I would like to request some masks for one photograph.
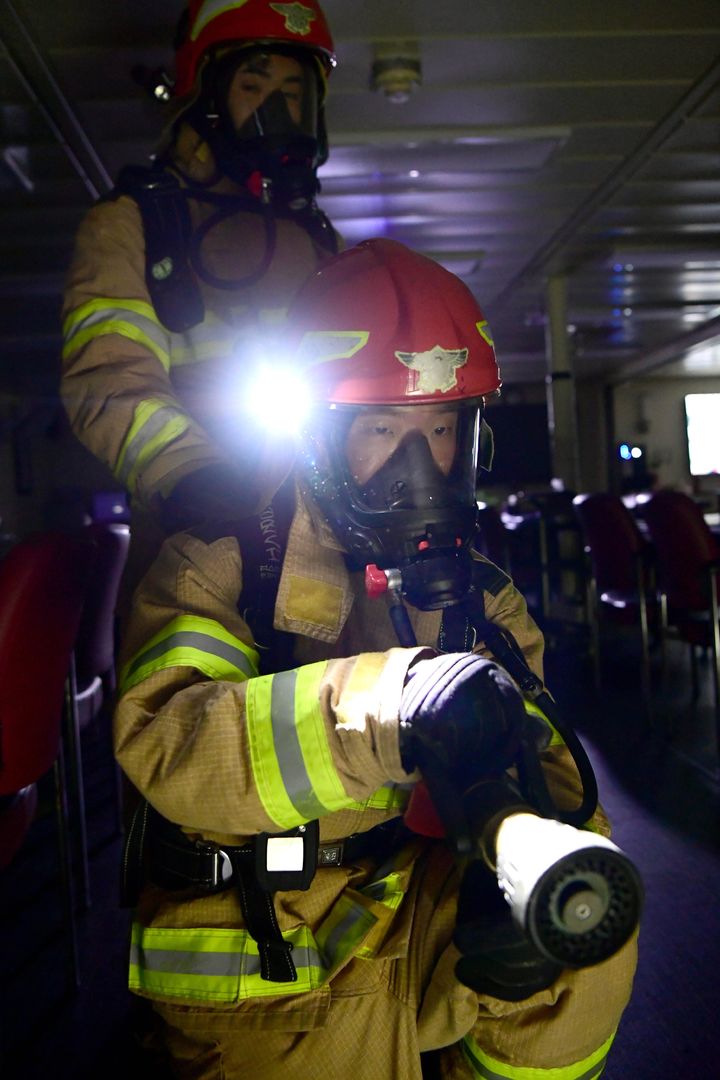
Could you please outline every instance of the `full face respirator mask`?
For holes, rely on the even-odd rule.
[[[230,52],[214,61],[206,75],[202,94],[195,111],[203,110],[202,133],[210,145],[220,170],[265,203],[281,205],[296,213],[311,205],[319,189],[316,170],[327,157],[327,144],[322,116],[320,78],[314,59],[295,50],[274,47],[267,52],[257,49]],[[271,55],[286,56],[295,61],[296,70],[290,78],[287,89],[273,89],[238,127],[229,104],[230,95],[239,82],[241,94],[243,73],[262,87]]]
[[[471,582],[472,561],[468,548],[475,533],[477,516],[475,489],[482,407],[478,402],[464,402],[453,410],[456,420],[455,453],[447,473],[437,464],[425,433],[411,427],[387,459],[363,484],[356,481],[346,457],[347,434],[357,410],[332,410],[323,435],[308,439],[304,457],[304,471],[310,491],[342,544],[350,569],[393,571],[394,586],[411,605],[422,610],[435,610],[456,603],[466,594]]]

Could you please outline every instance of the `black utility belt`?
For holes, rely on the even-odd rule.
[[[340,867],[368,857],[384,858],[401,845],[407,834],[400,819],[393,819],[364,832],[330,842],[319,842],[319,822],[312,821],[281,834],[261,834],[242,847],[189,839],[179,827],[157,816],[149,830],[146,854],[147,880],[170,891],[186,889],[212,894],[237,884],[251,871],[260,888],[269,892],[308,889],[318,869]]]

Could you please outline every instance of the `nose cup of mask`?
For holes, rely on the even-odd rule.
[[[435,461],[426,437],[419,432],[410,432],[403,438],[387,461],[375,472],[362,490],[363,500],[370,509],[385,510],[416,509],[449,505],[451,499],[447,479]]]

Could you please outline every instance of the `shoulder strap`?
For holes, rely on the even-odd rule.
[[[261,658],[261,668],[264,674],[283,670],[288,666],[294,636],[274,629],[274,612],[288,537],[295,509],[295,477],[291,475],[280,488],[269,505],[260,514],[235,524],[233,534],[238,540],[243,562],[243,588],[238,603],[238,609],[252,630]]]
[[[145,240],[146,260],[145,279],[158,319],[171,331],[181,333],[202,322],[205,315],[204,303],[198,282],[188,262],[189,243],[192,229],[190,215],[186,196],[176,176],[162,167],[125,166],[121,171],[111,197],[126,194],[136,201],[141,213]]]

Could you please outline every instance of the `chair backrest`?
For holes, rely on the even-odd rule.
[[[709,605],[706,571],[708,564],[720,558],[720,547],[704,519],[701,509],[691,497],[681,492],[661,491],[653,494],[644,504],[643,515],[655,548],[659,583],[667,594],[669,603],[674,607],[698,611],[707,609]]]
[[[632,593],[638,589],[637,558],[646,548],[646,544],[637,524],[619,496],[607,492],[576,495],[573,505],[591,560],[594,574],[600,591],[613,590]]]
[[[35,781],[49,769],[58,754],[64,686],[80,618],[84,595],[94,556],[91,542],[60,533],[46,532],[28,538],[18,543],[0,563],[0,794],[11,793]]]
[[[96,555],[90,576],[75,646],[76,676],[80,687],[111,670],[114,663],[114,629],[115,611],[119,587],[129,548],[130,530],[127,524],[111,522],[88,525],[83,533],[95,544]]]

